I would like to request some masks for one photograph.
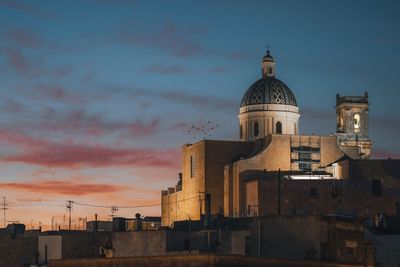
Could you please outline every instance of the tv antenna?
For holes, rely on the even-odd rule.
[[[117,206],[111,206],[111,216],[110,214],[111,218],[114,218],[116,214],[119,209]]]
[[[66,207],[69,213],[68,229],[69,230],[71,230],[71,221],[72,223],[71,216],[73,204],[73,201],[69,200],[68,202],[67,200]]]
[[[5,196],[1,197],[3,198],[3,202],[1,210],[2,208],[3,212],[3,216],[4,224],[4,228],[6,228],[7,221],[6,218],[6,210],[9,208],[7,207],[8,205],[6,202],[6,198]]]

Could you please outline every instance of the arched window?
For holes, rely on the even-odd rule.
[[[255,122],[254,125],[254,129],[253,133],[254,131],[254,135],[256,138],[259,134],[259,126],[258,122]]]
[[[360,131],[360,115],[359,113],[355,113],[353,117],[354,125],[354,130],[356,133]]]
[[[278,134],[282,134],[282,124],[279,120],[276,124],[276,133]]]
[[[243,137],[243,129],[241,124],[240,126],[240,139],[244,138]]]

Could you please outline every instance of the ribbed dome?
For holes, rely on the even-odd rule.
[[[273,77],[267,76],[261,79],[260,79],[250,86],[244,95],[241,102],[241,107],[250,105],[265,104],[282,104],[287,105],[298,106],[294,95],[290,89],[280,80]]]

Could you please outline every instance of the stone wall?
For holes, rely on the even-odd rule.
[[[50,262],[49,267],[73,267],[77,266],[82,267],[149,267],[157,267],[161,266],[166,267],[247,267],[257,266],[262,267],[361,267],[364,265],[350,264],[326,263],[307,261],[280,260],[276,259],[263,259],[234,256],[199,255],[195,256],[174,256],[152,257],[139,257],[131,258],[109,259],[94,259],[72,260],[68,260],[54,261]]]
[[[112,244],[114,249],[115,257],[142,256],[162,255],[166,255],[166,231],[141,231],[137,232],[114,232],[112,235]]]
[[[200,213],[205,214],[205,207],[204,194],[207,193],[211,194],[211,214],[223,213],[224,207],[224,166],[232,161],[232,159],[240,155],[244,156],[250,153],[253,149],[254,143],[250,142],[226,141],[219,141],[205,140],[197,143],[183,146],[182,151],[182,190],[177,192],[176,187],[172,187],[162,192],[162,226],[171,226],[174,221],[193,220],[200,220]],[[192,174],[191,167],[192,158],[194,165]]]
[[[231,205],[225,207],[225,216],[229,215],[235,217],[243,216],[246,212],[246,206],[243,192],[244,182],[253,179],[261,179],[266,180],[262,177],[263,169],[270,173],[274,173],[280,169],[283,172],[288,172],[299,171],[293,168],[291,161],[291,135],[271,135],[265,139],[265,147],[256,154],[248,158],[239,160],[225,167],[225,175],[229,175],[225,179],[225,192],[232,194],[224,197],[229,199],[224,202]],[[318,138],[320,139],[320,163],[322,168],[342,157],[343,153],[336,144],[336,137],[333,136],[329,137],[323,136]],[[260,184],[258,187],[261,190],[258,194],[271,195],[270,189],[264,187]],[[317,136],[301,136],[302,139],[315,138]],[[276,204],[276,200],[269,200],[268,205]],[[276,198],[276,194],[272,197]]]
[[[37,259],[38,243],[38,234],[32,234],[28,233],[18,234],[0,234],[0,266],[9,267],[20,267],[26,264],[32,264],[36,263]]]

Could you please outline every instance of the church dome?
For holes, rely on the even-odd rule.
[[[265,104],[279,104],[296,106],[297,108],[297,103],[294,95],[287,85],[278,79],[273,76],[265,76],[257,81],[248,88],[242,99],[241,103],[241,107],[250,105]]]

